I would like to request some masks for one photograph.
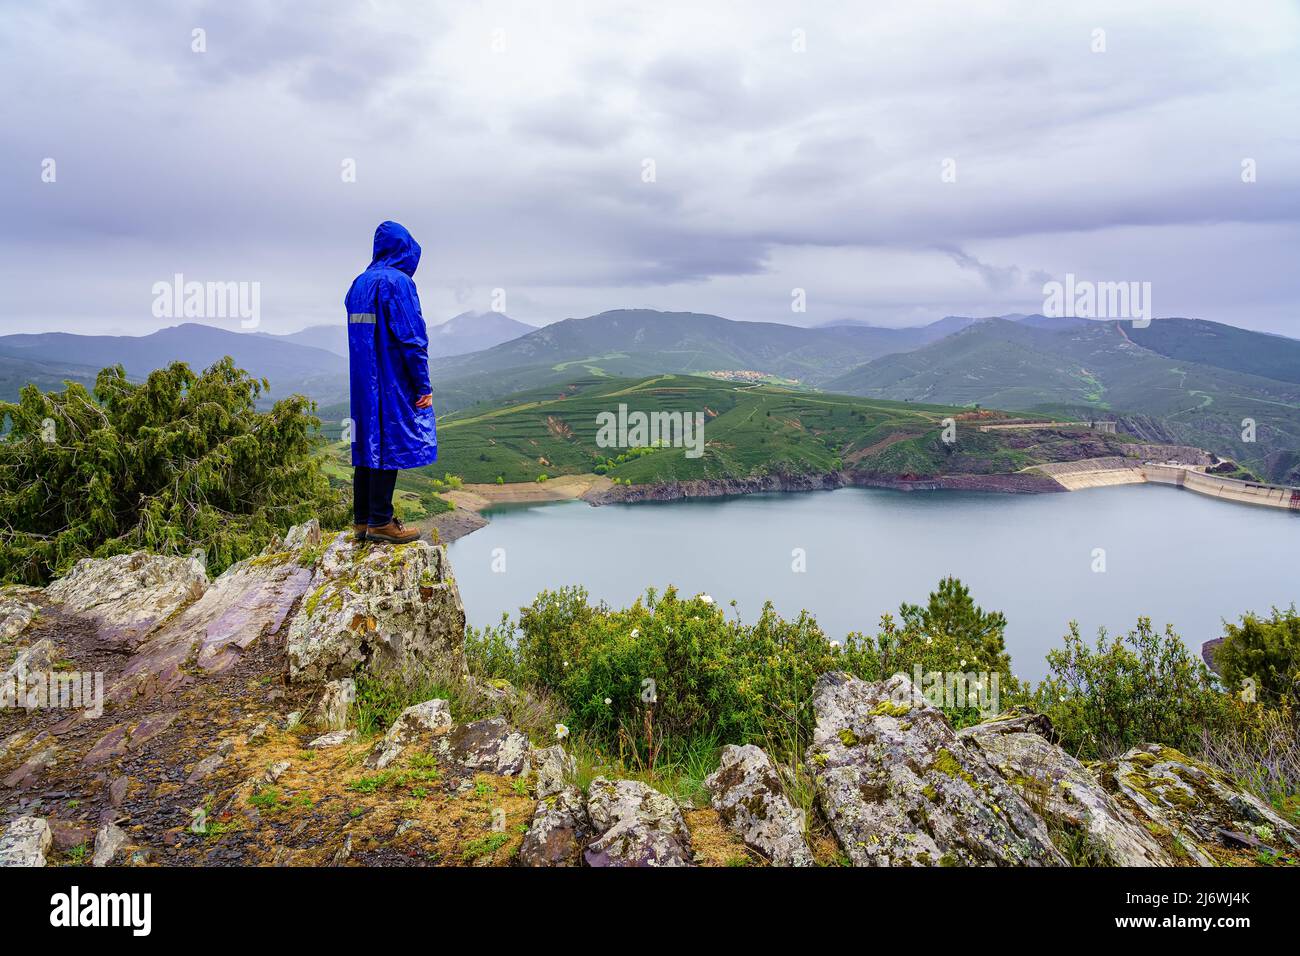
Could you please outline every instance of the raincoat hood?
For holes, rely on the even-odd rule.
[[[421,257],[421,248],[404,226],[392,221],[385,221],[378,226],[375,232],[371,268],[378,266],[394,268],[404,273],[409,277],[413,277]]]

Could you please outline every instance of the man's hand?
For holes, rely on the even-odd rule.
[[[421,409],[431,408],[432,404],[432,393],[418,397],[415,403],[415,407]]]

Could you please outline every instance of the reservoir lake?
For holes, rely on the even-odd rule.
[[[1160,630],[1169,622],[1192,649],[1222,633],[1222,619],[1300,601],[1300,514],[1218,501],[1169,486],[1129,485],[1058,494],[1022,495],[937,491],[913,492],[860,488],[592,507],[580,501],[496,508],[485,512],[491,523],[449,545],[450,558],[471,625],[496,624],[504,611],[513,617],[542,590],[577,584],[615,607],[629,604],[648,587],[676,586],[682,594],[708,593],[724,608],[734,600],[742,620],[753,622],[767,599],[787,618],[807,608],[830,639],[840,640],[849,630],[875,634],[880,616],[905,601],[922,604],[943,575],[957,575],[984,609],[1003,611],[1007,618],[1006,642],[1018,677],[1038,680],[1046,671],[1045,653],[1059,645],[1073,618],[1091,642],[1100,626],[1112,633],[1131,630],[1143,614]]]

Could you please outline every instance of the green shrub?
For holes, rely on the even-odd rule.
[[[814,719],[810,699],[817,677],[830,670],[843,670],[872,681],[919,666],[925,671],[1010,670],[1001,635],[1005,620],[977,607],[956,579],[945,579],[926,605],[901,607],[902,629],[887,614],[874,641],[851,633],[842,644],[832,644],[808,612],[785,620],[767,603],[753,626],[734,619],[704,595],[684,599],[671,587],[661,596],[652,590],[625,610],[591,603],[581,587],[544,592],[520,614],[517,642],[507,619],[497,629],[471,630],[466,644],[473,671],[552,692],[574,726],[591,733],[598,742],[649,765],[708,740],[715,744],[757,742],[783,757],[800,754],[810,738]],[[979,719],[977,708],[952,708],[948,716],[959,724]],[[1015,684],[1008,673],[998,679]]]
[[[378,678],[362,671],[356,678],[356,697],[352,715],[358,733],[363,737],[385,733],[404,709],[416,704],[435,699],[454,699],[453,690],[438,682],[430,681],[403,682]]]
[[[1230,699],[1217,689],[1213,676],[1169,626],[1161,636],[1154,631],[1149,618],[1142,617],[1135,630],[1117,638],[1100,631],[1095,650],[1081,639],[1077,624],[1071,623],[1063,648],[1048,651],[1049,676],[1035,691],[1037,708],[1049,716],[1067,749],[1088,758],[1112,757],[1144,742],[1159,742],[1193,754],[1202,752],[1205,735],[1217,733],[1229,718]]]
[[[465,643],[465,653],[467,665],[472,675],[485,680],[505,680],[515,684],[520,681],[519,669],[514,640],[514,628],[507,615],[503,614],[500,624],[479,629],[470,625],[466,626]]]
[[[1243,615],[1239,624],[1225,624],[1226,632],[1223,641],[1214,652],[1214,661],[1228,687],[1235,690],[1241,689],[1247,680],[1253,681],[1257,700],[1275,705],[1284,699],[1295,700],[1300,689],[1300,618],[1293,603],[1285,612],[1273,607],[1271,616],[1266,618],[1250,613]]]
[[[1275,707],[1233,699],[1229,709],[1230,720],[1204,737],[1203,750],[1205,759],[1285,814],[1300,822],[1300,800],[1296,799],[1300,791],[1300,717],[1288,703]]]
[[[454,510],[454,504],[446,499],[435,493],[430,492],[420,495],[420,504],[427,516],[433,516]]]
[[[43,393],[30,384],[23,388],[18,403],[0,403],[0,430],[6,418],[12,427],[0,446],[0,581],[43,584],[85,556],[102,557],[139,549],[184,554],[201,549],[213,573],[260,551],[274,535],[314,516],[326,527],[343,527],[350,519],[342,497],[333,489],[312,454],[313,431],[320,426],[307,399],[297,394],[276,402],[269,411],[257,411],[256,402],[268,383],[252,379],[227,356],[198,375],[180,361],[150,374],[143,384],[128,383],[121,365],[100,371],[92,393],[74,382],[61,392]]]

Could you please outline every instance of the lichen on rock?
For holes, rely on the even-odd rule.
[[[958,738],[978,748],[989,762],[1039,815],[1043,816],[1053,827],[1083,839],[1091,861],[1120,866],[1172,866],[1175,861],[1133,814],[1109,795],[1093,773],[1044,735],[1054,735],[1049,720],[1041,715],[1025,715],[985,722],[959,731]]]
[[[1104,787],[1175,848],[1202,866],[1218,865],[1214,850],[1222,841],[1222,833],[1248,830],[1274,851],[1293,853],[1300,849],[1300,830],[1283,818],[1261,800],[1239,787],[1220,771],[1173,748],[1148,744],[1130,750],[1117,759],[1100,764],[1099,775]]]
[[[885,866],[968,865],[1061,865],[1065,863],[1042,821],[979,753],[959,740],[945,718],[904,675],[869,684],[837,671],[823,675],[814,687],[813,704],[817,723],[807,762],[824,813],[844,852],[855,865]],[[845,743],[847,729],[855,742]]]
[[[681,812],[672,798],[639,781],[598,777],[590,784],[587,803],[588,817],[599,837],[585,848],[583,856],[587,865],[594,867],[680,867],[693,865],[689,831]]]
[[[460,680],[467,676],[463,653],[464,611],[456,584],[448,572],[445,549],[420,541],[389,548],[355,544],[347,534],[340,534],[328,545],[306,591],[305,598],[288,628],[289,679],[299,684],[351,677],[363,669],[379,679],[415,680],[421,678]]]
[[[705,781],[712,805],[726,825],[739,835],[747,845],[778,866],[811,866],[813,858],[804,835],[805,825],[804,815],[793,806],[784,791],[777,768],[765,751],[754,745],[727,745],[722,750],[720,768]]]

